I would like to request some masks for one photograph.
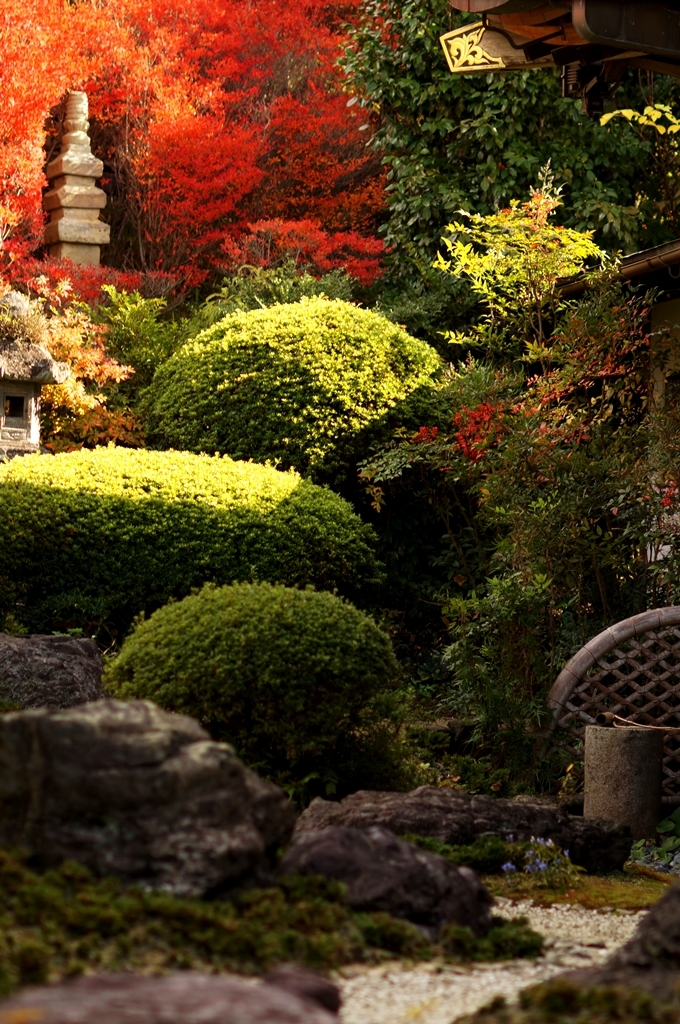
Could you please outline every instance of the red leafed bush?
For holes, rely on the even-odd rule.
[[[270,267],[292,261],[314,275],[320,276],[336,268],[343,268],[363,284],[369,284],[382,274],[380,258],[384,250],[383,241],[362,236],[357,232],[326,232],[319,222],[313,220],[291,221],[272,220],[258,222],[248,225],[250,231],[237,241],[229,239],[223,245],[229,269],[246,264],[264,267]]]
[[[189,290],[202,283],[208,274],[194,267],[184,267],[180,272],[173,274],[161,271],[121,271],[109,266],[76,265],[69,260],[52,260],[44,261],[29,257],[11,263],[5,274],[8,283],[14,287],[18,287],[31,296],[46,299],[52,306],[61,307],[72,300],[84,302],[95,307],[103,298],[102,293],[104,286],[113,286],[119,291],[139,291],[144,298],[166,298],[173,295],[176,303]]]
[[[108,401],[116,384],[129,378],[134,371],[111,357],[106,350],[106,328],[93,323],[83,310],[68,308],[51,317],[46,323],[46,344],[54,358],[69,365],[71,374],[64,383],[44,386],[41,395],[41,440],[44,446],[55,452],[94,447],[100,444],[113,443],[134,448],[144,446],[144,436],[139,419],[128,409],[108,408]]]
[[[456,442],[461,453],[472,462],[476,462],[483,458],[488,448],[492,447],[497,444],[502,432],[502,422],[505,412],[503,407],[486,402],[472,409],[464,407],[456,413],[452,420]]]
[[[75,265],[69,260],[42,261],[32,258],[27,258],[12,263],[5,274],[12,286],[19,287],[33,297],[46,298],[51,305],[60,306],[73,299],[95,305],[100,301],[102,285],[110,284],[121,290],[140,290],[145,276],[137,272],[123,272],[104,266]]]

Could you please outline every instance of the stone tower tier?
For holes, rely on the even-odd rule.
[[[103,175],[103,162],[92,154],[90,146],[87,97],[85,93],[72,92],[68,97],[65,124],[66,132],[61,138],[61,153],[47,165],[46,176],[52,187],[44,196],[44,209],[50,213],[50,222],[45,226],[44,240],[49,249],[51,258],[58,259],[66,258],[81,264],[99,264],[101,246],[110,242],[110,226],[99,220],[99,211],[106,206],[106,195],[94,182]]]

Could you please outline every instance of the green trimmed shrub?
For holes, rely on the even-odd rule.
[[[186,343],[158,370],[142,404],[151,443],[158,446],[229,454],[232,458],[276,461],[285,468],[292,467],[329,482],[341,478],[365,452],[366,443],[386,428],[389,411],[421,385],[428,382],[441,362],[434,350],[382,316],[340,300],[313,298],[296,303],[231,314]]]
[[[369,616],[333,594],[261,584],[208,587],[178,603],[169,604],[138,624],[108,668],[105,685],[117,698],[147,698],[169,711],[190,715],[204,724],[215,738],[230,741],[244,760],[284,784],[295,786],[316,777],[322,790],[346,783],[345,772],[352,764],[351,748],[357,744],[367,752],[388,722],[394,734],[399,726],[399,669],[389,638]]]
[[[381,580],[381,569],[374,552],[374,534],[336,494],[302,480],[297,474],[223,458],[110,447],[49,456],[30,455],[0,466],[0,618],[9,616],[35,632],[78,627],[94,630],[103,625],[117,633],[126,630],[139,612],[148,612],[210,581],[220,584],[241,580],[259,580],[337,590],[355,599],[368,598],[372,587]]]

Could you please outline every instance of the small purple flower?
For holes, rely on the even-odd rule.
[[[516,871],[516,867],[513,863],[509,861],[502,865],[501,870],[506,873],[508,873]]]
[[[568,858],[569,856],[569,850],[565,849],[563,852],[565,857]]]

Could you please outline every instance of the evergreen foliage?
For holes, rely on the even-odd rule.
[[[0,545],[0,609],[36,632],[81,627],[93,632],[104,625],[116,635],[126,630],[137,613],[147,612],[208,582],[262,579],[290,585],[310,584],[367,600],[372,586],[380,581],[381,569],[374,553],[374,534],[340,497],[288,473],[261,466],[176,452],[157,452],[109,447],[50,456],[24,456],[0,467],[0,523],[5,538]]]
[[[108,686],[117,698],[149,698],[168,710],[198,718],[216,738],[232,742],[243,759],[288,786],[319,779],[323,793],[348,789],[355,761],[365,758],[375,786],[395,781],[380,775],[380,764],[370,763],[379,747],[397,731],[400,719],[399,670],[389,638],[368,615],[332,594],[270,585],[245,583],[218,589],[211,586],[156,611],[147,621],[139,623],[108,670]],[[399,779],[398,757],[403,751],[395,749],[391,770]]]
[[[357,461],[369,440],[384,431],[391,411],[420,385],[428,383],[439,365],[439,356],[428,346],[377,314],[342,301],[313,298],[308,301],[231,314],[183,346],[159,370],[143,402],[151,441],[159,446],[228,454],[235,458],[275,462],[330,481],[345,476],[350,465]]]
[[[352,297],[352,279],[343,271],[335,270],[323,275],[319,280],[307,272],[298,270],[291,259],[280,266],[269,268],[244,266],[232,274],[223,277],[217,290],[198,304],[184,305],[179,314],[165,298],[143,296],[137,289],[130,292],[105,284],[100,288],[106,300],[92,310],[87,310],[97,324],[106,328],[106,352],[134,369],[134,374],[118,386],[118,394],[134,401],[151,382],[157,369],[185,342],[230,313],[268,307],[276,304],[296,302],[305,297],[320,295],[349,301]]]
[[[318,296],[351,302],[353,285],[357,284],[345,271],[337,269],[324,274],[318,279],[305,270],[299,270],[291,259],[287,259],[282,265],[269,268],[249,265],[243,266],[235,273],[222,279],[218,289],[208,297],[198,312],[194,322],[201,323],[203,327],[210,326],[230,313],[260,309],[281,304],[287,304]]]
[[[384,228],[387,246],[396,246],[392,272],[399,277],[420,276],[419,262],[429,263],[436,251],[444,228],[461,209],[485,215],[504,207],[535,184],[540,169],[550,161],[558,183],[565,182],[566,225],[581,230],[597,230],[597,241],[611,250],[640,248],[673,238],[664,191],[664,174],[651,169],[652,142],[614,121],[604,128],[586,118],[579,101],[561,99],[559,72],[540,69],[501,75],[450,74],[438,37],[478,16],[455,12],[445,0],[363,0],[360,19],[350,29],[350,43],[343,65],[367,112],[379,112],[380,121],[374,130],[368,118],[372,144],[386,165],[389,217]],[[617,104],[639,106],[640,92],[636,70],[628,74],[617,95]],[[678,90],[676,82],[658,77],[655,91],[666,98]]]
[[[591,273],[583,298],[567,303],[557,290],[564,264],[594,255],[591,239],[551,226],[547,215],[560,202],[545,184],[527,203],[455,226],[461,237],[451,244],[452,269],[467,276],[480,300],[480,317],[474,328],[454,336],[461,346],[480,348],[484,356],[463,361],[441,377],[431,415],[416,433],[405,428],[362,463],[362,475],[376,510],[391,513],[390,528],[407,495],[432,521],[413,541],[440,539],[440,551],[431,558],[431,576],[420,575],[422,602],[438,602],[451,642],[433,673],[430,698],[439,715],[446,713],[474,724],[464,754],[474,755],[489,779],[498,770],[493,792],[512,778],[515,784],[554,786],[564,757],[553,748],[552,758],[536,758],[536,739],[548,719],[547,692],[570,655],[607,625],[644,609],[676,601],[678,574],[673,511],[677,504],[678,414],[673,351],[661,338],[650,360],[649,295],[629,290],[606,271]],[[649,390],[652,370],[667,385],[663,410],[654,407]],[[444,755],[437,770],[461,776],[461,759]]]

